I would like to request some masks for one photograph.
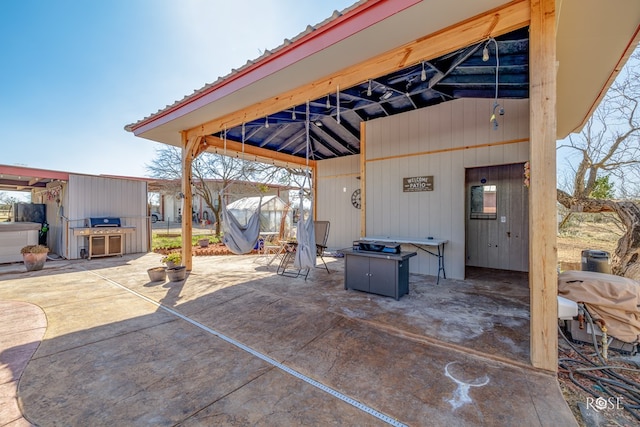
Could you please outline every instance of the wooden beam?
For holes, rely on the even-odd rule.
[[[192,175],[192,162],[195,157],[193,154],[197,152],[199,143],[201,139],[200,137],[187,138],[186,132],[182,132],[182,202],[181,215],[182,213],[182,257],[183,265],[186,266],[187,270],[191,271],[193,266],[192,262],[193,250],[191,242],[192,232],[192,195],[191,191]]]
[[[254,156],[257,160],[269,163],[273,161],[283,165],[287,165],[306,166],[306,160],[303,158],[262,148],[253,146],[245,143],[244,148],[244,155],[249,157]],[[225,154],[230,156],[234,155],[243,155],[243,150],[242,143],[228,140],[226,142],[220,138],[213,136],[207,136],[203,139],[206,146],[206,150],[215,152],[219,154]],[[314,160],[309,160],[310,167],[315,168],[317,162]],[[250,158],[246,160],[254,160]]]
[[[362,121],[360,125],[360,132],[361,136],[360,145],[360,187],[361,203],[360,222],[361,220],[360,233],[360,237],[366,237],[366,165],[367,161],[366,158],[366,122]]]
[[[343,70],[337,73],[244,108],[187,130],[187,138],[210,135],[239,125],[304,103],[308,100],[320,98],[336,91],[336,87],[348,88],[361,83],[369,79],[385,75],[423,61],[432,59],[481,41],[491,36],[497,36],[528,25],[530,18],[529,2],[525,0],[517,0],[407,44],[399,48]]]
[[[530,51],[529,65],[530,69],[530,149],[529,228],[530,232],[529,243],[530,321],[530,357],[533,367],[556,372],[558,357],[557,326],[557,263],[556,156],[556,35],[555,0],[531,0]]]

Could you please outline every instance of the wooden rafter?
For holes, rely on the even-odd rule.
[[[258,161],[270,162],[275,161],[283,165],[290,164],[298,166],[305,166],[307,161],[303,158],[258,147],[247,144],[244,145],[244,155],[255,158]],[[213,136],[206,136],[204,139],[205,149],[209,150],[214,149],[216,152],[225,154],[219,150],[226,150],[227,155],[238,154],[243,154],[243,148],[241,143],[229,140],[225,141],[220,138]],[[310,166],[315,167],[316,162],[313,160],[309,160]]]

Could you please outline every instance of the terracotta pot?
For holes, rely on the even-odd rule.
[[[48,253],[24,253],[23,256],[23,261],[27,271],[33,271],[42,270],[46,261]]]
[[[154,282],[159,281],[165,281],[167,276],[165,267],[155,267],[147,270],[149,277],[150,281]]]
[[[186,277],[186,267],[184,266],[175,266],[177,267],[167,268],[166,272],[168,277],[171,282],[175,282],[184,280]]]

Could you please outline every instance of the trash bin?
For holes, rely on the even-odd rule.
[[[582,250],[582,271],[588,271],[604,273],[611,274],[611,268],[610,264],[609,253],[605,251],[597,250]]]

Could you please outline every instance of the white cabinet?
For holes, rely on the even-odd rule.
[[[11,222],[7,223],[0,223],[0,263],[22,262],[21,248],[27,245],[34,245],[38,244],[39,238],[39,231],[42,224],[27,222]]]

